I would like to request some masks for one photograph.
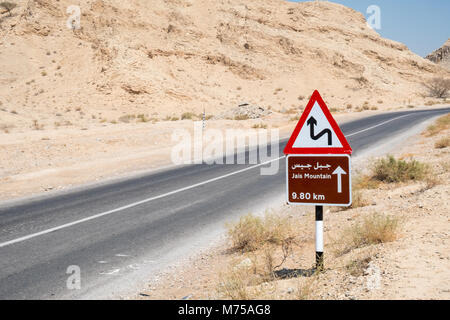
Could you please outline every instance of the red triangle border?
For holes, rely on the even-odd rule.
[[[284,150],[284,155],[295,154],[352,154],[352,149],[344,135],[328,109],[319,92],[315,90],[311,97],[290,138]],[[339,148],[326,148],[328,147],[320,148],[294,148],[293,145],[297,137],[305,123],[315,103],[317,102],[329,122],[331,126],[338,138],[343,147]]]

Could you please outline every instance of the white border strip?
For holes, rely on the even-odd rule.
[[[323,231],[323,220],[319,221],[316,220],[315,223],[315,242],[316,252],[320,252],[323,253],[324,251]]]
[[[388,123],[401,118],[409,116],[415,113],[411,113],[409,114],[400,116],[383,122],[368,128],[366,128],[362,130],[346,135],[345,137],[349,137],[360,133],[365,132],[370,130]]]

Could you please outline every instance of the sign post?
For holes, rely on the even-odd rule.
[[[315,209],[315,222],[316,252],[316,270],[321,271],[322,271],[324,267],[323,256],[323,206],[316,206]]]
[[[313,94],[284,150],[286,156],[286,183],[287,203],[294,205],[315,205],[316,266],[316,270],[323,270],[324,266],[323,243],[323,206],[350,206],[352,202],[351,195],[351,156],[352,150],[346,139],[317,90]]]

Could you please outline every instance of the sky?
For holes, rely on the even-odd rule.
[[[331,2],[339,3],[352,8],[363,13],[367,20],[373,13],[367,13],[368,6],[377,5],[380,9],[380,14],[381,29],[376,30],[380,35],[386,38],[401,42],[408,46],[410,50],[423,57],[442,46],[450,36],[450,0],[331,0]],[[288,0],[295,2],[304,2],[301,0]]]

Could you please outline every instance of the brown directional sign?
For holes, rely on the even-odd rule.
[[[288,204],[313,205],[348,206],[351,204],[351,160],[349,155],[330,154],[324,155],[312,154],[308,155],[289,155],[286,160],[287,188],[287,200]]]

